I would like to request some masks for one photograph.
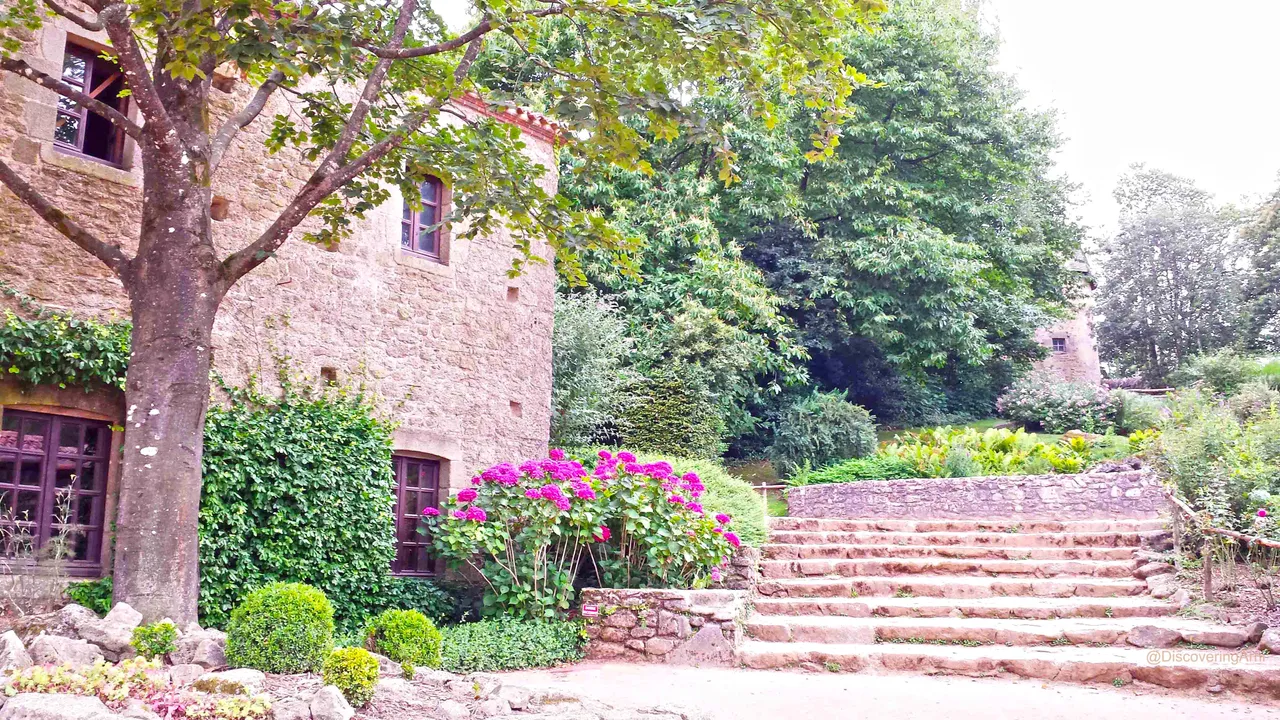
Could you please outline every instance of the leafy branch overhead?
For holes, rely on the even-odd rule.
[[[94,17],[53,1],[17,0],[0,13],[0,27],[6,30],[1,68],[82,103],[87,101],[55,79],[35,76],[17,56],[21,28],[37,29],[48,15],[58,15],[88,30],[105,30],[142,122],[89,105],[140,143],[147,161],[181,165],[194,183],[207,188],[239,133],[265,113],[273,114],[267,144],[272,153],[292,147],[314,164],[314,171],[281,213],[258,237],[221,260],[219,271],[223,290],[272,255],[309,215],[308,239],[327,244],[339,242],[366,213],[386,200],[393,184],[411,198],[424,173],[439,176],[453,188],[453,220],[465,217],[462,238],[508,231],[518,252],[511,272],[540,257],[540,244],[546,241],[570,277],[580,278],[576,256],[585,248],[605,250],[626,268],[635,245],[598,216],[546,193],[538,183],[548,170],[526,155],[518,131],[493,119],[465,115],[450,101],[477,89],[499,103],[519,94],[477,86],[469,74],[490,39],[537,69],[542,108],[562,124],[562,138],[588,161],[650,171],[641,154],[650,143],[688,136],[712,141],[722,182],[740,179],[728,124],[709,123],[696,112],[696,98],[730,91],[770,126],[779,94],[796,98],[820,118],[813,134],[812,160],[830,156],[848,113],[847,98],[866,79],[843,60],[838,38],[884,9],[884,0],[785,0],[726,2],[695,0],[477,0],[475,25],[458,34],[450,31],[428,1],[308,3],[214,0],[195,5],[174,0],[85,0]],[[92,236],[4,165],[0,178],[40,215],[125,277],[132,262],[119,247]],[[253,86],[241,108],[211,123],[207,93],[215,74],[242,78]],[[539,42],[553,31],[572,35],[572,51],[545,60]]]

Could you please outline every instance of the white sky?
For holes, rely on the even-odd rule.
[[[1078,196],[1080,216],[1099,233],[1107,231],[1116,221],[1117,209],[1111,194],[1118,177],[1137,161],[1190,178],[1225,202],[1257,197],[1277,186],[1280,158],[1280,0],[1109,0],[1092,4],[1060,0],[986,0],[985,16],[998,25],[1003,41],[1002,68],[1016,74],[1031,107],[1058,109],[1059,127],[1067,143],[1057,157],[1059,169],[1083,188]],[[468,0],[434,0],[433,5],[454,27],[466,26]]]

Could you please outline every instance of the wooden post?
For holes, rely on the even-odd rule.
[[[1213,596],[1212,563],[1212,551],[1209,539],[1206,537],[1203,542],[1201,554],[1202,555],[1203,577],[1203,594],[1206,601],[1212,600]]]

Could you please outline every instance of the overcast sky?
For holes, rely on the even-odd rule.
[[[1003,40],[1002,67],[1016,74],[1033,107],[1058,109],[1065,144],[1057,159],[1060,170],[1081,186],[1079,212],[1084,221],[1101,233],[1114,224],[1117,212],[1111,193],[1119,176],[1135,161],[1192,178],[1224,202],[1259,196],[1276,187],[1280,162],[1280,0],[1109,0],[1095,4],[1062,0],[986,0],[985,16],[998,26]],[[456,28],[466,23],[467,0],[435,0],[434,4]]]

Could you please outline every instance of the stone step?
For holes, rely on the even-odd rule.
[[[905,558],[930,557],[977,559],[1029,560],[1133,560],[1138,547],[974,547],[958,545],[935,546],[923,545],[807,545],[767,544],[762,547],[763,557],[770,560],[851,559],[882,557]]]
[[[1049,681],[1122,685],[1136,681],[1173,689],[1227,691],[1258,700],[1280,701],[1280,658],[1250,652],[1182,649],[1160,650],[1114,647],[1041,646],[1037,647],[996,645],[973,647],[878,643],[872,644],[775,643],[750,640],[739,649],[739,662],[749,668],[767,669],[805,666],[834,672],[899,671],[979,677],[1010,676]]]
[[[757,587],[758,594],[765,597],[844,597],[863,596],[916,596],[960,598],[1007,596],[1068,597],[1112,597],[1138,595],[1148,588],[1144,581],[1070,576],[1031,579],[933,575],[907,575],[903,576],[873,576],[762,580]]]
[[[842,532],[863,531],[898,532],[1004,532],[1027,533],[1064,533],[1131,532],[1165,530],[1171,527],[1169,521],[1163,518],[1145,519],[1104,519],[1071,521],[1003,519],[989,520],[960,520],[860,519],[773,517],[768,524],[773,531],[838,531]]]
[[[1034,577],[1039,578],[1069,575],[1076,576],[1117,578],[1133,577],[1134,561],[1028,560],[921,558],[875,558],[856,560],[769,560],[761,563],[762,578],[771,579],[834,576],[854,577],[859,576],[948,575],[996,577],[1003,576]]]
[[[1171,533],[1162,530],[1119,532],[1027,533],[938,532],[818,531],[775,531],[770,532],[770,543],[797,545],[829,545],[836,544],[859,545],[946,546],[1039,547],[1114,547],[1138,548],[1168,538]]]
[[[793,616],[951,618],[963,617],[1041,620],[1060,618],[1148,618],[1172,615],[1178,610],[1175,605],[1143,595],[1133,597],[1089,598],[996,597],[965,599],[931,597],[801,598],[755,598],[754,611],[759,616]]]
[[[1152,618],[1086,618],[1039,620],[972,618],[848,617],[789,617],[754,615],[747,623],[746,632],[755,639],[771,642],[806,642],[836,644],[868,644],[876,642],[954,645],[1070,645],[1093,646],[1126,645],[1126,640],[1135,628],[1157,627],[1162,630],[1160,644],[1168,646],[1183,642],[1235,649],[1258,641],[1262,632],[1253,633],[1250,628],[1239,628],[1176,617]],[[1133,644],[1144,647],[1151,644],[1149,637],[1141,637]]]

